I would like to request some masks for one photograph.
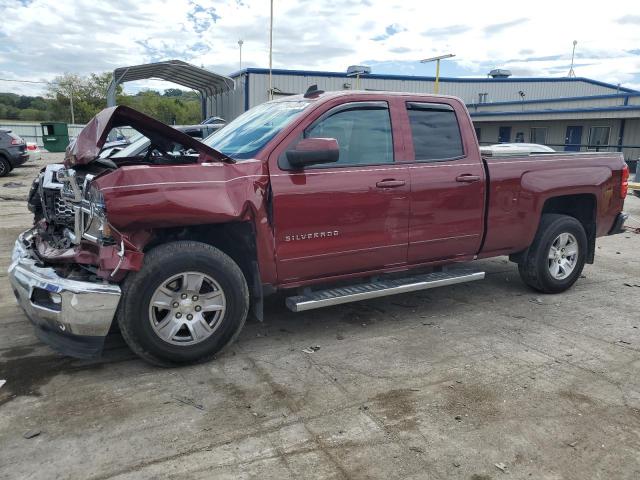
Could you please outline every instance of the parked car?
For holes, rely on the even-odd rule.
[[[36,223],[16,240],[9,277],[19,302],[45,342],[70,356],[98,355],[114,320],[132,351],[155,364],[181,364],[209,359],[235,339],[249,314],[261,320],[264,297],[278,291],[287,293],[286,306],[297,311],[482,279],[485,272],[459,263],[506,254],[517,265],[523,282],[536,291],[559,294],[576,283],[585,264],[594,262],[596,237],[621,233],[626,216],[622,211],[628,185],[628,170],[620,153],[564,153],[540,158],[535,155],[482,158],[464,102],[454,97],[382,92],[322,92],[315,89],[306,94],[271,101],[251,109],[202,142],[125,106],[104,111],[91,120],[66,153],[64,164],[46,166],[34,183],[28,201]],[[99,159],[105,134],[114,125],[129,125],[148,137],[157,155]]]
[[[33,161],[40,160],[42,157],[42,152],[39,147],[36,143],[28,142],[26,144],[27,152],[29,156],[29,160]]]
[[[480,150],[482,154],[499,155],[517,155],[533,153],[557,153],[553,148],[544,145],[528,143],[502,143],[488,146],[481,146]]]
[[[226,125],[227,121],[222,118],[217,116],[211,116],[202,121],[201,124],[206,125],[218,125],[222,126]]]
[[[12,169],[24,163],[29,159],[29,155],[26,150],[26,144],[23,139],[8,129],[0,129],[0,177],[8,175]]]

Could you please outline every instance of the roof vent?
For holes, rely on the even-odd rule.
[[[489,72],[488,76],[493,78],[496,79],[500,79],[509,78],[512,74],[510,70],[502,69],[494,69]]]

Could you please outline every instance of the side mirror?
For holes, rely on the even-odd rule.
[[[339,146],[337,140],[333,138],[307,138],[300,141],[293,150],[287,150],[286,155],[289,164],[294,168],[303,168],[306,166],[315,164],[332,163],[337,162],[339,158]]]

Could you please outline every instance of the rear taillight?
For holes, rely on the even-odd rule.
[[[9,137],[13,140],[11,140],[11,145],[21,145],[25,143],[23,139],[17,135],[11,132],[8,132]]]
[[[33,151],[37,150],[37,145],[33,144],[27,144],[27,149]]]
[[[625,163],[625,165],[622,171],[621,180],[621,186],[620,195],[622,199],[625,199],[627,195],[628,191],[629,171],[629,167]]]

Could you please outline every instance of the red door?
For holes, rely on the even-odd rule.
[[[395,162],[394,147],[389,108],[386,102],[363,101],[329,106],[304,121],[295,139],[276,151],[277,162],[272,157],[271,168],[271,187],[273,191],[273,218],[275,234],[278,277],[280,282],[287,283],[351,273],[362,272],[406,264],[407,256],[410,182],[407,165]],[[308,166],[303,170],[293,170],[288,164],[284,153],[302,138],[335,138],[340,148],[338,163]]]
[[[452,258],[473,256],[478,252],[482,240],[484,221],[485,174],[469,118],[461,105],[454,101],[435,99],[438,103],[433,103],[421,99],[406,102],[406,112],[410,128],[407,133],[411,135],[411,140],[406,142],[413,151],[413,161],[410,165],[411,190],[411,213],[409,223],[409,241],[408,262],[414,264]]]

